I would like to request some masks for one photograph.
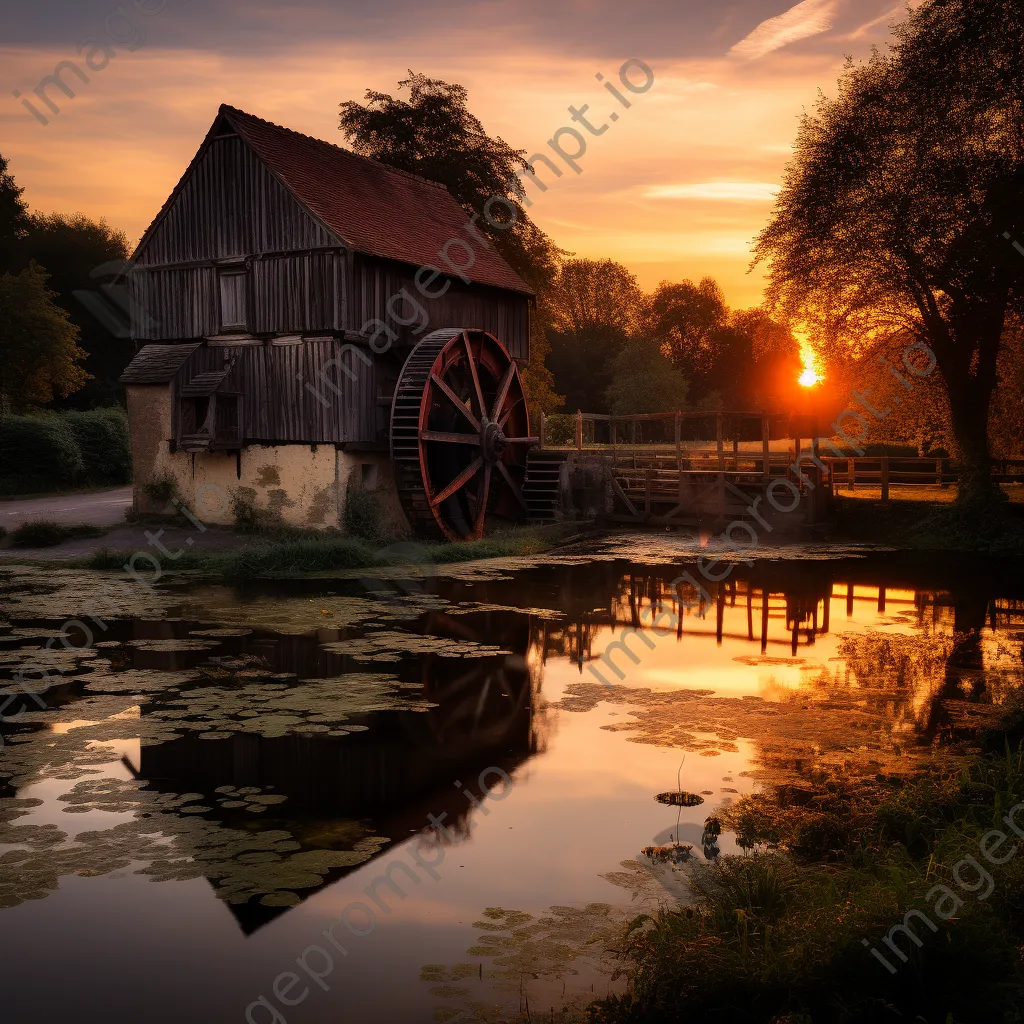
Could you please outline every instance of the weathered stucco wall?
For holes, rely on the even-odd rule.
[[[241,503],[290,525],[306,527],[341,528],[348,490],[374,492],[380,504],[382,516],[394,532],[408,532],[408,525],[398,499],[391,462],[387,455],[343,452],[332,445],[250,445],[237,452],[171,453],[171,416],[170,387],[163,385],[137,385],[126,388],[131,436],[136,511],[144,513],[166,512],[172,495],[183,501],[198,519],[211,524],[230,525],[235,522],[235,506]]]

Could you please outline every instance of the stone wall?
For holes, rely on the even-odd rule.
[[[136,385],[127,387],[128,410],[132,449],[135,510],[141,513],[170,512],[172,497],[184,503],[201,522],[231,526],[239,503],[287,524],[302,527],[339,528],[342,524],[348,490],[375,492],[387,524],[396,532],[408,532],[408,525],[398,499],[391,462],[385,453],[349,453],[329,444],[249,445],[235,452],[171,452],[171,405],[169,385]]]

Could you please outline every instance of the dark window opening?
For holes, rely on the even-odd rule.
[[[241,396],[237,394],[214,393],[204,397],[185,397],[180,400],[178,448],[187,451],[219,450],[240,448],[242,444],[241,413]]]

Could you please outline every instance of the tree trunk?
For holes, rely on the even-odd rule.
[[[956,387],[949,388],[949,395],[953,432],[957,444],[960,464],[958,500],[963,504],[992,501],[995,497],[999,487],[992,482],[988,434],[990,395],[981,395],[974,381],[969,380]]]
[[[988,430],[991,401],[996,382],[996,363],[1004,322],[1003,311],[980,310],[976,307],[953,318],[953,332],[956,355],[951,359],[948,344],[936,349],[948,396],[954,437],[957,445],[960,465],[958,500],[959,504],[994,503],[1001,495],[999,487],[992,482]]]

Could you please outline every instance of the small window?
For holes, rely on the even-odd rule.
[[[368,463],[361,464],[361,482],[363,491],[376,491],[378,484],[378,468],[376,464]]]
[[[241,425],[241,396],[229,393],[214,393],[209,396],[183,397],[180,401],[178,447],[185,451],[200,451],[232,449],[241,447],[242,442]]]
[[[226,330],[245,330],[247,326],[247,276],[244,269],[221,270],[219,277],[221,329]]]

